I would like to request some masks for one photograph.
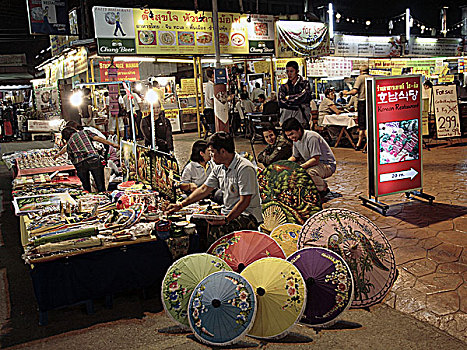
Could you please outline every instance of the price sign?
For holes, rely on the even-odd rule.
[[[421,102],[421,76],[417,75],[413,76],[379,77],[373,78],[369,95],[373,101],[370,108],[371,114],[369,118],[372,143],[369,153],[370,185],[370,193],[376,197],[418,189],[422,187]]]
[[[437,132],[437,136],[440,138],[445,138],[461,136],[459,113],[458,107],[456,85],[450,85],[448,86],[433,86],[435,112]]]

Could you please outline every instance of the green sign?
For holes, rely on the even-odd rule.
[[[99,54],[105,55],[126,54],[124,55],[131,54],[136,54],[136,50],[135,43],[134,39],[120,39],[122,38],[114,39],[98,38],[97,41],[98,42]]]
[[[274,54],[274,41],[254,41],[250,40],[249,43],[249,52],[252,54]]]

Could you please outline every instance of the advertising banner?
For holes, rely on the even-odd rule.
[[[114,64],[117,68],[117,81],[135,81],[140,80],[139,62],[114,62]],[[110,61],[100,61],[99,64],[100,78],[100,82],[107,82],[112,81],[108,75],[108,68],[110,65]]]
[[[342,35],[335,34],[334,38],[335,56],[370,57],[400,57],[401,46],[400,39],[395,37],[375,36],[364,36]]]
[[[144,55],[161,54],[176,54],[183,55],[206,54],[215,54],[212,18],[212,12],[196,13],[192,11],[154,9],[93,7],[94,22],[99,54],[116,55],[140,54]],[[247,14],[242,15],[234,13],[219,13],[219,25],[220,49],[222,54],[248,54],[249,50]],[[255,38],[261,37],[256,46],[267,49],[269,41],[273,38],[274,32],[269,30],[268,18],[261,18],[256,30],[258,34]],[[267,25],[263,25],[265,20]]]
[[[456,85],[442,86],[438,85],[433,87],[434,108],[435,112],[437,133],[438,138],[445,138],[461,136],[460,124],[457,97]]]
[[[69,35],[69,28],[68,7],[67,0],[27,0],[28,10],[30,33],[33,34],[62,35]]]
[[[315,57],[329,55],[330,51],[330,44],[328,27],[324,24],[319,22],[287,21],[276,21],[276,56],[280,58],[301,57],[305,56],[310,57]]]
[[[422,152],[421,119],[421,76],[400,76],[398,77],[375,77],[372,91],[373,101],[372,115],[368,118],[372,122],[373,140],[374,144],[372,153],[373,159],[371,163],[374,167],[372,175],[374,187],[373,192],[376,197],[383,196],[400,192],[405,192],[422,188]]]
[[[458,56],[462,54],[462,39],[458,38],[414,38],[410,52],[412,55],[431,56],[431,57],[438,56]]]
[[[127,55],[132,54],[136,54],[135,39],[135,32],[133,18],[133,9],[128,8],[93,7],[94,27],[98,45],[99,54],[105,54],[109,55],[122,54]]]
[[[248,34],[249,48],[249,52],[252,54],[274,54],[274,17],[270,15],[257,15],[255,14],[250,16],[250,22],[247,23]]]

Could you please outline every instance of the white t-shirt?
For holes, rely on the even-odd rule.
[[[214,100],[214,85],[212,81],[208,81],[205,91],[205,108],[209,108],[213,109],[214,107],[213,98]]]

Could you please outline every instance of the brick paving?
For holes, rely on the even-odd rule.
[[[407,199],[404,194],[390,195],[379,200],[391,205],[386,217],[362,206],[358,196],[368,194],[366,155],[347,148],[333,148],[338,163],[336,173],[327,181],[333,194],[329,197],[323,208],[345,208],[359,212],[374,221],[385,233],[393,248],[400,276],[385,301],[387,305],[433,325],[467,343],[467,145],[444,147],[437,147],[423,151],[424,171],[424,192],[436,196],[435,204],[429,205],[425,200]],[[181,165],[188,160],[191,141],[196,138],[195,134],[176,135],[175,151]],[[251,152],[251,147],[248,141],[241,138],[236,138],[237,150]],[[255,144],[256,153],[266,146],[259,144]]]

